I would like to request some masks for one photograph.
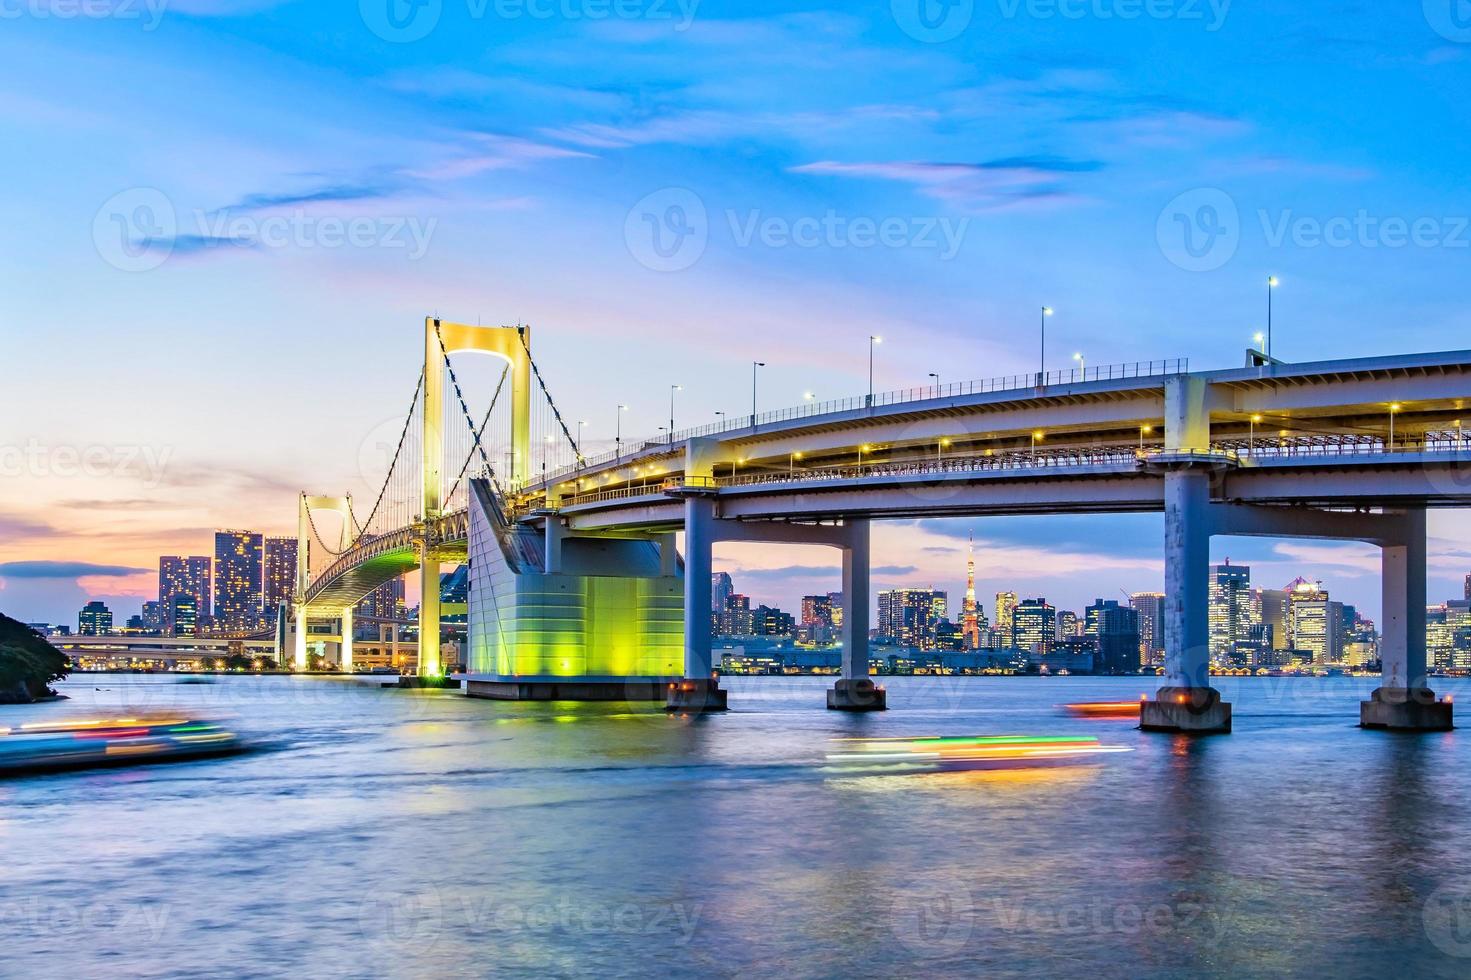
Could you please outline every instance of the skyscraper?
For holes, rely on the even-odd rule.
[[[967,576],[965,597],[963,601],[961,621],[961,632],[964,648],[972,650],[979,649],[981,645],[981,617],[976,597],[975,584],[975,568],[973,538],[973,534],[968,543]]]
[[[113,623],[113,615],[109,608],[100,600],[94,600],[87,603],[78,614],[78,631],[80,635],[87,636],[105,635],[111,632]]]
[[[1099,599],[1085,610],[1085,635],[1096,640],[1095,672],[1110,674],[1133,673],[1138,670],[1138,652],[1140,648],[1139,615],[1136,609],[1120,605],[1117,601]]]
[[[193,627],[200,617],[208,616],[210,608],[211,582],[211,559],[207,556],[162,556],[159,560],[159,590],[158,599],[163,619],[162,628],[167,635],[194,635]],[[186,593],[194,598],[192,626],[186,634],[175,630],[173,621],[169,618],[174,607],[173,596]]]
[[[383,619],[406,619],[405,586],[404,580],[401,576],[390,580],[372,591],[357,604],[356,611],[358,615]]]
[[[936,626],[946,616],[947,595],[944,591],[911,589],[893,589],[879,592],[877,600],[878,610],[877,628],[880,635],[890,637],[899,645],[920,649],[933,649],[936,641]]]
[[[198,632],[197,599],[187,592],[180,592],[170,596],[169,607],[165,613],[166,622],[165,631],[166,635],[176,637],[196,636]]]
[[[1262,626],[1267,633],[1271,649],[1275,651],[1284,651],[1291,648],[1290,624],[1288,615],[1289,595],[1286,590],[1264,589],[1258,592]]]
[[[214,578],[214,618],[217,625],[227,630],[235,631],[253,628],[260,622],[263,596],[263,536],[259,532],[223,530],[215,533]]]
[[[1260,622],[1260,613],[1255,607],[1250,587],[1250,566],[1233,565],[1227,560],[1224,564],[1211,566],[1209,585],[1209,652],[1212,662],[1236,663],[1237,657],[1237,644],[1247,644],[1251,638],[1251,627]]]
[[[1157,592],[1140,592],[1130,596],[1131,605],[1138,613],[1138,622],[1140,637],[1140,655],[1141,665],[1152,666],[1163,663],[1165,642],[1163,620],[1163,610],[1164,594]]]
[[[1019,602],[1010,611],[1012,630],[1012,645],[1024,651],[1046,652],[1056,641],[1056,611],[1043,597]]]
[[[1008,591],[995,593],[995,628],[1003,643],[1009,645],[1013,643],[1014,630],[1013,625],[1013,611],[1018,603],[1017,593]]]
[[[728,572],[712,572],[711,579],[711,611],[717,614],[723,613],[726,608],[727,601],[734,592],[733,581]]]
[[[297,551],[298,541],[291,537],[266,537],[264,545],[263,608],[271,616],[280,604],[290,603],[294,595],[298,556]]]
[[[801,626],[818,626],[829,628],[833,627],[833,607],[831,595],[812,595],[802,597],[801,612]]]

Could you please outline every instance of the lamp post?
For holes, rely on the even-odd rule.
[[[1248,448],[1249,454],[1254,454],[1254,433],[1255,425],[1263,420],[1263,416],[1259,414],[1254,414],[1250,416],[1249,438]]]
[[[1141,453],[1142,453],[1144,449],[1144,438],[1152,432],[1152,427],[1148,425],[1141,425],[1140,432],[1139,448]]]
[[[937,443],[937,464],[943,464],[943,449],[951,444],[951,440],[948,438],[940,438]]]
[[[716,411],[715,414],[717,418],[717,425],[723,432],[723,427],[726,416],[726,413],[722,411]]]
[[[936,396],[939,397],[941,385],[940,374],[938,373],[932,372],[927,375],[934,380],[934,384]]]
[[[1036,456],[1036,451],[1037,443],[1045,438],[1045,433],[1039,430],[1034,430],[1031,434],[1031,460],[1035,464]]]
[[[863,455],[872,448],[867,444],[861,444],[858,448],[858,464],[861,476],[861,468],[863,464]]]
[[[670,386],[670,414],[668,432],[668,443],[672,446],[674,429],[674,417],[675,393],[682,390],[682,385],[674,384]]]
[[[578,469],[581,470],[584,465],[586,457],[581,448],[584,443],[583,436],[583,430],[589,423],[585,420],[579,420],[577,423],[577,442],[574,448]]]
[[[1046,378],[1045,373],[1045,326],[1047,317],[1053,315],[1054,311],[1050,307],[1043,305],[1041,309],[1041,321],[1039,361],[1038,387],[1044,386]]]
[[[789,476],[793,476],[795,469],[795,461],[802,458],[804,454],[800,451],[794,451],[789,454]]]
[[[1268,317],[1267,324],[1266,347],[1264,352],[1270,361],[1272,354],[1273,295],[1273,291],[1280,281],[1275,275],[1269,275],[1267,279],[1267,307]]]
[[[756,428],[757,407],[757,375],[758,369],[766,366],[765,362],[752,361],[752,405],[750,425],[753,430]]]
[[[621,458],[621,424],[622,414],[628,410],[628,406],[623,404],[618,404],[615,416],[615,450],[618,458]]]
[[[1073,355],[1073,359],[1079,363],[1080,380],[1086,381],[1086,364],[1084,356],[1081,352],[1077,352]]]
[[[1394,426],[1396,414],[1400,411],[1402,406],[1398,403],[1391,403],[1389,407],[1389,436],[1387,452],[1392,453],[1395,451],[1395,445]]]
[[[882,342],[882,338],[876,335],[869,335],[869,367],[867,407],[872,407],[873,403],[874,387],[874,348]]]

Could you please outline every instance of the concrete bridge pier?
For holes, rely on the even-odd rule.
[[[1428,685],[1426,635],[1426,525],[1424,508],[1406,511],[1401,517],[1405,531],[1399,541],[1382,545],[1383,634],[1381,647],[1382,683],[1360,707],[1361,727],[1442,732],[1453,728],[1453,704],[1438,700]]]
[[[713,664],[711,608],[711,580],[713,568],[713,547],[716,537],[715,501],[713,494],[689,493],[684,500],[685,519],[684,619],[685,677],[670,685],[665,710],[687,712],[727,711],[727,692],[721,688]]]
[[[307,627],[308,621],[306,605],[297,605],[295,609],[295,626],[293,640],[293,670],[300,672],[306,671],[308,666],[307,639]]]
[[[339,660],[339,669],[345,673],[352,673],[354,668],[353,631],[354,627],[353,620],[354,612],[352,608],[345,608],[341,615],[340,634],[341,638]]]
[[[1209,469],[1186,465],[1165,474],[1165,589],[1166,681],[1153,698],[1141,704],[1141,729],[1202,734],[1227,733],[1231,731],[1231,707],[1210,684],[1208,603],[1209,597],[1209,553],[1212,522]]]
[[[827,709],[857,712],[886,710],[886,690],[875,685],[870,676],[869,644],[870,546],[870,521],[865,520],[848,520],[844,526],[846,540],[842,545],[842,588],[844,599],[842,633],[841,677],[827,693]]]

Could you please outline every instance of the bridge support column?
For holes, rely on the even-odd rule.
[[[354,612],[352,608],[346,608],[341,615],[341,637],[339,661],[339,669],[345,673],[352,673],[354,668],[353,632],[354,628],[353,619]]]
[[[295,629],[293,641],[293,669],[299,672],[306,671],[308,666],[307,647],[307,614],[305,605],[298,605],[295,610]]]
[[[421,595],[418,626],[418,677],[439,677],[442,673],[440,645],[440,562],[433,557],[427,545],[421,545],[420,565],[421,581]]]
[[[843,607],[841,677],[827,693],[827,707],[831,710],[862,712],[886,709],[886,690],[875,685],[870,676],[869,636],[870,556],[870,523],[866,518],[845,522],[846,541],[842,547],[842,581]]]
[[[1165,473],[1165,560],[1166,594],[1164,614],[1166,641],[1166,681],[1154,698],[1141,704],[1141,729],[1191,733],[1228,733],[1231,729],[1231,707],[1209,683],[1209,546],[1212,520],[1209,470],[1186,466]]]
[[[1381,653],[1382,671],[1381,685],[1361,707],[1361,727],[1445,732],[1453,727],[1453,706],[1450,702],[1438,701],[1428,684],[1426,634],[1426,525],[1423,507],[1404,513],[1405,536],[1401,541],[1382,546],[1382,586],[1383,624]]]
[[[685,563],[684,596],[685,677],[672,685],[666,701],[666,710],[703,712],[727,710],[727,693],[719,687],[718,677],[713,667],[711,608],[712,549],[716,534],[715,502],[712,496],[695,494],[685,498]]]

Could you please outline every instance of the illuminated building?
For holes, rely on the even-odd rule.
[[[1043,597],[1019,602],[1009,612],[1012,629],[1012,645],[1022,651],[1045,653],[1056,641],[1056,610]]]
[[[1329,593],[1322,588],[1321,582],[1311,582],[1300,577],[1288,586],[1287,626],[1292,649],[1309,653],[1313,664],[1338,663],[1341,657],[1342,617],[1341,604],[1329,602]]]
[[[1237,646],[1249,644],[1251,637],[1251,627],[1260,621],[1250,588],[1250,567],[1240,565],[1232,566],[1228,559],[1224,564],[1210,566],[1208,615],[1210,659],[1213,663],[1236,664],[1239,658]]]
[[[801,625],[809,627],[814,626],[821,626],[831,629],[833,625],[833,603],[830,595],[814,595],[803,597],[801,601]]]
[[[711,578],[711,610],[718,615],[725,610],[727,601],[734,592],[733,582],[729,572],[713,572]]]
[[[795,631],[795,622],[792,616],[777,608],[760,605],[752,614],[752,635],[784,637],[791,636]]]
[[[141,624],[144,629],[152,631],[161,631],[164,623],[164,615],[161,603],[156,600],[149,600],[142,603],[141,616]]]
[[[946,617],[947,593],[935,590],[895,589],[878,592],[877,602],[878,609],[877,628],[879,635],[891,638],[898,646],[916,649],[934,649],[936,644],[936,625]]]
[[[1056,621],[1057,635],[1058,640],[1084,635],[1079,630],[1079,618],[1076,612],[1069,610],[1062,610],[1057,613]]]
[[[1139,614],[1135,608],[1120,605],[1117,601],[1098,599],[1085,610],[1085,636],[1096,641],[1097,655],[1094,672],[1111,674],[1134,673],[1139,669],[1138,652],[1140,648]]]
[[[267,537],[264,543],[263,608],[266,613],[273,616],[280,605],[289,604],[294,596],[298,557],[297,553],[298,543],[294,537]]]
[[[741,594],[733,594],[727,597],[725,609],[721,612],[719,632],[723,635],[734,636],[745,636],[754,635],[754,619],[749,597]]]
[[[113,615],[109,608],[101,601],[94,600],[87,603],[78,614],[78,635],[89,636],[106,635],[112,631],[113,621]]]
[[[176,632],[169,617],[174,595],[187,594],[194,598],[195,620],[209,615],[211,591],[211,559],[207,556],[162,556],[159,560],[159,586],[158,599],[163,617],[162,628],[167,635],[193,635],[193,630],[183,634]]]
[[[1266,633],[1266,639],[1274,651],[1284,651],[1291,648],[1290,626],[1288,613],[1289,605],[1289,593],[1285,590],[1262,589],[1256,594],[1261,611],[1261,621]]]
[[[357,615],[382,619],[406,619],[405,584],[403,577],[397,577],[376,588],[359,602],[356,608]]]
[[[834,629],[842,628],[843,620],[844,598],[842,591],[836,592],[828,592],[828,597],[832,613],[832,625]]]
[[[1164,594],[1159,592],[1141,592],[1130,595],[1131,604],[1138,614],[1140,641],[1140,661],[1142,666],[1156,666],[1162,664],[1164,659],[1164,646],[1163,611]]]
[[[188,593],[180,592],[175,594],[169,599],[170,605],[166,613],[166,635],[177,637],[194,636],[198,634],[198,606],[195,597]]]
[[[1013,622],[1013,611],[1018,603],[1017,593],[1009,592],[998,592],[995,597],[995,627],[998,634],[1002,637],[1003,643],[1010,644],[1014,635]]]
[[[263,596],[263,537],[259,532],[223,530],[215,533],[214,578],[214,619],[217,626],[230,631],[255,628],[260,622]]]

